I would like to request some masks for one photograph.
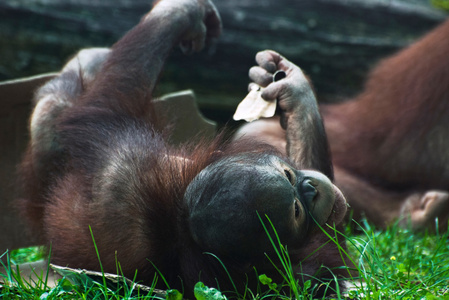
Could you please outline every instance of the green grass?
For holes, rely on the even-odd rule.
[[[362,230],[363,234],[349,234],[348,244],[352,256],[356,258],[358,270],[363,284],[357,284],[356,288],[350,290],[349,295],[355,299],[449,299],[449,253],[448,232],[435,234],[423,233],[414,233],[408,230],[393,226],[384,231],[378,231],[365,222],[364,226],[359,226]]]
[[[122,277],[116,282],[106,280],[104,276],[99,280],[95,280],[88,276],[81,274],[72,274],[59,280],[55,286],[51,287],[48,280],[48,273],[40,274],[35,274],[38,280],[28,280],[19,276],[19,270],[9,262],[15,259],[13,255],[10,258],[8,253],[4,253],[0,258],[7,261],[1,266],[6,269],[6,274],[0,274],[1,279],[4,283],[0,285],[0,299],[37,299],[41,300],[62,299],[165,299],[167,298],[138,289],[136,284],[130,284]],[[41,249],[28,247],[26,251],[31,252],[41,253]],[[174,297],[169,300],[179,300]],[[49,262],[47,266],[49,268]]]
[[[449,0],[430,0],[431,4],[436,7],[443,10],[449,11]]]
[[[19,264],[38,261],[44,259],[45,259],[45,249],[42,247],[29,247],[27,248],[15,249],[11,251],[10,256],[10,260],[12,264]]]
[[[350,256],[357,267],[359,277],[351,280],[351,287],[344,294],[340,291],[331,290],[332,299],[449,299],[449,246],[447,233],[416,233],[394,226],[380,232],[365,222],[353,230],[348,226],[345,233]],[[55,287],[49,289],[46,274],[39,274],[39,279],[31,283],[17,276],[17,271],[10,262],[23,262],[25,258],[33,260],[42,257],[42,250],[38,248],[28,249],[3,254],[2,260],[7,262],[4,266],[7,270],[6,275],[0,275],[4,281],[10,282],[17,281],[15,285],[5,284],[0,290],[0,299],[164,299],[162,295],[150,295],[138,289],[135,285],[119,283],[112,284],[103,279],[93,280],[82,278],[75,280],[64,276]],[[309,281],[302,287],[297,285],[292,272],[292,262],[288,260],[285,248],[279,245],[276,235],[272,239],[273,245],[277,247],[278,255],[283,261],[284,266],[279,271],[284,274],[285,282],[274,282],[264,274],[260,274],[261,289],[257,291],[248,291],[238,298],[253,299],[279,298],[314,299],[313,295],[317,287]],[[198,283],[195,290],[197,300],[219,300],[225,298],[219,291],[205,287]],[[180,300],[181,294],[176,291],[170,291],[165,298],[172,300]],[[289,285],[287,292],[280,288],[285,285]]]

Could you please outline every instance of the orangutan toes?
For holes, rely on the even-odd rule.
[[[427,228],[434,230],[438,227],[438,230],[446,230],[449,210],[449,193],[447,192],[434,190],[436,191],[429,191],[423,194],[414,194],[407,198],[401,209],[401,214],[400,225],[403,226],[411,227],[411,229],[416,230]]]

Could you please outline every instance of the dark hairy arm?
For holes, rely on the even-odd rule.
[[[274,51],[267,50],[260,52],[256,55],[256,60],[259,65],[250,69],[249,76],[255,83],[261,86],[266,87],[262,93],[262,98],[268,101],[278,100],[278,107],[281,112],[281,126],[286,129],[287,149],[287,153],[291,160],[301,169],[312,169],[320,171],[332,179],[333,173],[328,142],[314,92],[309,81],[304,74],[301,69]],[[272,77],[273,73],[278,70],[286,71],[286,78],[273,82]]]
[[[151,11],[143,17],[139,24],[129,32],[113,46],[109,57],[99,75],[84,97],[85,101],[96,106],[109,107],[122,113],[137,114],[147,105],[166,58],[174,47],[179,44],[184,51],[189,53],[199,51],[212,39],[219,36],[221,29],[221,21],[215,7],[210,0],[163,0],[157,2]]]
[[[132,29],[112,47],[103,66],[81,96],[72,107],[64,111],[57,134],[64,148],[68,150],[74,163],[84,165],[90,169],[98,163],[98,157],[105,158],[104,151],[113,147],[126,148],[125,141],[132,132],[140,132],[145,140],[150,135],[155,127],[151,104],[151,98],[153,90],[166,59],[175,46],[181,45],[185,52],[194,52],[199,51],[212,39],[217,37],[221,30],[221,21],[214,5],[208,0],[163,0],[157,2],[151,11],[142,18],[139,24]],[[133,142],[137,139],[129,139]]]

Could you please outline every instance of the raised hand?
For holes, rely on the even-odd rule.
[[[220,35],[222,26],[220,16],[212,1],[208,0],[162,0],[155,3],[153,10],[146,16],[144,20],[151,18],[155,15],[162,15],[169,19],[173,19],[173,15],[185,14],[188,18],[187,23],[180,37],[180,47],[185,54],[201,51],[204,47]]]
[[[276,52],[268,50],[257,53],[256,58],[257,66],[251,68],[249,72],[249,76],[252,82],[265,88],[260,96],[267,101],[273,101],[277,99],[279,108],[281,112],[281,126],[287,130],[286,136],[287,140],[287,152],[290,158],[301,168],[308,168],[318,170],[332,179],[333,175],[327,140],[315,95],[309,81],[299,67],[292,63]],[[273,74],[280,69],[286,73],[286,77],[277,81],[273,81]]]
[[[310,84],[306,77],[300,68],[286,59],[276,52],[267,50],[257,53],[256,58],[258,65],[251,68],[249,72],[249,77],[255,83],[265,88],[261,95],[264,100],[271,101],[278,100],[278,105],[281,110],[281,124],[285,130],[289,116],[296,110],[302,110],[303,114],[309,112],[318,112],[318,106],[314,94]],[[277,81],[273,81],[273,74],[280,69],[286,73],[286,78]]]
[[[189,53],[202,50],[203,46],[221,33],[221,23],[219,15],[211,0],[159,0],[151,11],[145,15],[139,23],[114,45],[103,70],[102,76],[96,79],[96,85],[87,92],[93,94],[85,99],[103,99],[101,105],[116,111],[124,112],[123,107],[127,107],[126,113],[135,116],[142,114],[143,108],[148,106],[149,95],[151,95],[163,66],[173,47],[182,44],[185,52]],[[120,95],[108,88],[111,84],[115,86]],[[135,104],[129,105],[130,100]],[[124,94],[128,97],[120,97]]]

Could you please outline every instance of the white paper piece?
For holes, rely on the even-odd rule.
[[[241,102],[238,106],[234,115],[233,119],[237,121],[240,120],[244,120],[248,122],[251,122],[258,119],[263,117],[268,118],[274,116],[276,108],[277,101],[268,101],[264,100],[261,96],[263,88],[259,86],[255,86]]]

